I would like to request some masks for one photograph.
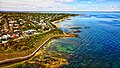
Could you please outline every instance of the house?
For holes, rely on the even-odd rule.
[[[26,30],[28,31],[23,31],[22,33],[30,35],[35,33],[37,31],[35,30]]]
[[[41,23],[36,24],[39,26],[43,24]]]
[[[9,21],[9,24],[14,24],[15,21]]]
[[[15,33],[20,32],[20,30],[14,30]]]
[[[8,39],[7,35],[3,35],[1,38],[2,41],[7,41]]]
[[[20,36],[18,34],[14,33],[14,35],[13,33],[11,37],[14,39],[18,38]]]

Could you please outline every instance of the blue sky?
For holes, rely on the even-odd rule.
[[[0,0],[0,11],[4,11],[2,10],[7,11],[120,11],[120,0]]]

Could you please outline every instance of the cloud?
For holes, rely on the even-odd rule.
[[[102,2],[106,0],[104,0],[94,0],[97,2]]]
[[[60,2],[74,2],[76,0],[55,0],[53,1]]]
[[[18,11],[43,11],[41,10],[46,11],[53,11],[55,10],[60,11],[64,10],[62,11],[66,10],[64,11],[69,10],[67,11],[72,10],[72,11],[77,10],[120,10],[119,0],[114,0],[116,1],[112,0],[17,0],[18,1],[14,0],[0,0],[0,11],[5,10],[11,11],[11,10],[15,11],[13,10]],[[108,6],[110,5],[113,7]],[[107,1],[107,3],[105,2]]]
[[[72,2],[75,0],[58,0],[61,2],[57,2],[54,0],[16,0],[18,1],[10,0],[6,0],[2,1],[0,8],[0,10],[20,10],[18,11],[23,10],[27,10],[25,11],[33,10],[31,11],[39,10],[37,11],[46,10],[71,10],[76,8],[70,6],[66,4],[63,3],[66,2]]]

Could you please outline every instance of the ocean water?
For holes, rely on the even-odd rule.
[[[51,43],[50,43],[52,47],[50,48],[57,50],[55,51],[60,51],[70,55],[66,58],[69,63],[68,65],[64,65],[61,67],[66,68],[120,68],[120,12],[68,12],[70,13],[85,14],[85,16],[78,16],[69,18],[72,20],[66,20],[63,22],[57,23],[62,26],[60,27],[62,28],[58,28],[66,32],[70,32],[72,30],[67,27],[72,26],[86,26],[91,28],[88,28],[78,29],[82,32],[78,33],[77,33],[79,37],[75,38],[64,38],[58,39]],[[59,49],[60,47],[63,48],[67,48],[65,49]]]

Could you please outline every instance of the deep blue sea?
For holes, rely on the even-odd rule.
[[[72,26],[86,26],[91,28],[88,28],[78,29],[82,32],[78,33],[77,33],[79,37],[77,38],[64,38],[58,39],[51,43],[50,43],[53,47],[51,48],[57,48],[56,45],[63,48],[63,47],[67,49],[65,50],[63,50],[64,53],[69,53],[70,58],[69,56],[67,59],[69,63],[68,65],[65,65],[62,67],[67,68],[120,68],[120,12],[65,12],[67,13],[84,14],[86,15],[84,16],[78,16],[69,18],[72,20],[66,20],[57,24],[61,25],[61,28],[58,28],[66,32],[70,32],[72,30],[67,27]],[[58,50],[60,51],[62,52],[62,50]]]

